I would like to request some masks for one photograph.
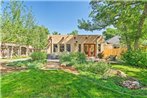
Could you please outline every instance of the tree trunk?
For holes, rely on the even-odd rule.
[[[139,41],[141,37],[142,33],[142,28],[145,20],[147,16],[147,2],[145,2],[144,9],[142,15],[141,14],[140,20],[138,26],[138,32],[137,30],[136,35],[134,43],[134,50],[139,48]]]
[[[131,46],[131,42],[129,41],[127,35],[126,37],[125,35],[126,39],[127,48],[129,51],[132,50]]]
[[[125,32],[124,34],[127,47],[127,50],[132,50],[131,43],[131,41],[130,41],[126,32],[127,32],[127,28],[125,24],[124,28]]]

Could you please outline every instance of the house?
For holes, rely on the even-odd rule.
[[[103,37],[100,35],[49,35],[48,40],[48,44],[47,53],[50,54],[59,54],[63,52],[80,52],[85,53],[86,56],[91,57],[96,57],[98,53],[101,53],[103,51],[104,47],[103,48],[104,42],[105,42]]]
[[[120,46],[120,41],[121,37],[117,35],[107,40],[106,41],[107,45],[110,45],[112,49],[113,48],[119,48]]]

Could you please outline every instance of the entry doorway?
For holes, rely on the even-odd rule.
[[[90,44],[86,43],[88,44],[84,44],[84,53],[87,55],[85,56],[92,57],[96,56],[96,44]]]

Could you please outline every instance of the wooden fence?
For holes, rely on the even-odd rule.
[[[115,55],[119,57],[120,57],[121,54],[125,51],[126,51],[126,48],[114,48],[112,49],[104,49],[103,53],[104,57],[105,58],[111,55],[114,55],[115,57]]]

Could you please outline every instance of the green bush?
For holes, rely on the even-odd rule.
[[[20,67],[24,67],[25,66],[26,67],[29,61],[30,63],[31,61],[32,60],[27,60],[25,61],[17,61],[8,63],[7,66],[13,66]]]
[[[43,61],[38,60],[40,61],[36,60],[36,61],[29,60],[25,61],[21,61],[11,62],[7,64],[7,66],[11,66],[20,67],[35,68],[39,68],[43,67],[43,66],[46,61],[42,60]]]
[[[143,67],[147,67],[147,52],[137,51],[128,51],[122,54],[122,60],[127,64],[134,66]]]
[[[38,60],[45,60],[47,58],[47,54],[43,52],[33,52],[31,55],[32,60],[35,60],[33,61]]]
[[[77,52],[75,53],[64,53],[60,55],[60,61],[61,63],[65,63],[70,66],[74,65],[75,64],[81,64],[86,62],[86,58],[85,54]]]
[[[80,64],[76,64],[75,67],[80,70],[93,73],[98,74],[104,74],[107,70],[111,68],[111,65],[108,64],[104,62],[86,62],[88,63]]]
[[[28,69],[29,68],[39,68],[43,67],[44,64],[42,62],[38,61],[34,61],[27,64]]]

